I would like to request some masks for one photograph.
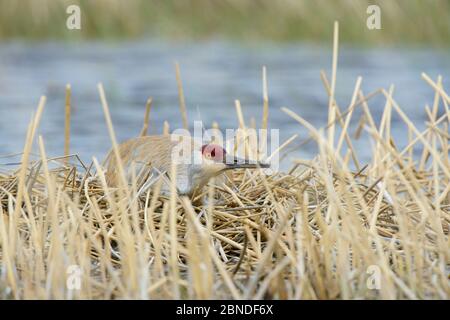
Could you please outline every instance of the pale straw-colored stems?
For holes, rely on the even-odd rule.
[[[182,118],[182,122],[184,130],[189,128],[187,114],[187,110],[185,100],[183,87],[181,78],[181,74],[179,64],[178,62],[175,62],[175,68],[177,84],[179,99],[179,105]]]
[[[334,144],[335,124],[334,126],[336,115],[336,109],[335,94],[336,80],[338,57],[339,33],[339,24],[336,20],[334,23],[333,44],[332,72],[331,81],[329,101],[328,110],[328,123],[332,123],[328,130],[328,140],[331,146],[335,145]]]
[[[116,161],[119,179],[119,185],[121,189],[125,190],[126,194],[129,194],[128,190],[126,178],[120,154],[116,137],[111,118],[107,101],[102,83],[97,84],[103,110],[111,141],[114,155]]]
[[[173,295],[175,299],[181,299],[179,286],[180,278],[178,264],[178,251],[177,249],[178,245],[177,222],[178,218],[177,207],[177,193],[178,191],[176,185],[177,181],[177,164],[179,160],[175,155],[172,156],[176,157],[172,159],[172,162],[170,174],[170,216],[169,225],[170,247],[170,260],[171,272],[173,284]]]
[[[150,114],[152,102],[152,98],[151,97],[147,100],[146,104],[146,108],[145,112],[144,117],[143,127],[140,133],[141,138],[142,137],[147,135],[148,133],[149,124]]]
[[[14,216],[17,217],[20,211],[21,205],[22,207],[23,194],[25,191],[26,175],[28,168],[29,157],[31,150],[36,131],[39,124],[46,101],[46,97],[42,96],[39,102],[36,114],[32,119],[28,127],[27,137],[25,143],[23,154],[21,160],[21,165],[18,177],[18,191],[16,199],[16,204],[14,212]]]
[[[234,299],[240,299],[240,295],[234,283],[233,283],[231,275],[228,272],[220,259],[217,255],[217,251],[215,249],[212,245],[211,238],[211,234],[208,234],[208,229],[201,226],[193,209],[190,201],[186,197],[182,197],[181,200],[184,208],[192,227],[194,227],[196,232],[198,232],[204,244],[207,244],[208,250],[209,255],[219,272],[223,278],[225,284],[228,288],[230,292]]]
[[[359,76],[356,82],[353,96],[350,104],[345,113],[341,113],[336,100],[334,100],[334,109],[333,109],[336,114],[333,121],[328,123],[323,129],[331,130],[331,126],[335,126],[338,121],[344,129],[345,125],[344,117],[345,115],[349,122],[356,106],[360,105],[365,100],[369,99],[370,95],[356,102],[355,91],[358,92],[361,85],[362,78]],[[357,154],[354,149],[352,141],[347,131],[343,129],[341,135],[337,149],[339,152],[342,145],[342,140],[344,137],[350,152],[352,159],[358,171],[360,166]],[[322,70],[320,74],[322,81],[329,97],[331,97],[331,88],[325,72]],[[376,94],[377,92],[372,93]]]
[[[70,135],[71,103],[71,85],[67,83],[66,87],[65,98],[65,123],[64,138],[65,136],[64,143],[64,156],[69,156],[70,150]]]

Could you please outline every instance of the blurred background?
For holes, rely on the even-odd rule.
[[[103,82],[118,139],[123,140],[137,135],[141,129],[147,97],[153,97],[153,106],[150,117],[150,134],[162,133],[163,121],[167,120],[172,130],[181,126],[174,61],[179,62],[190,123],[201,119],[207,128],[216,120],[223,129],[237,127],[234,99],[240,99],[248,124],[253,117],[258,127],[262,116],[262,67],[267,66],[270,111],[269,127],[280,130],[281,142],[298,132],[297,144],[307,137],[307,132],[279,109],[284,106],[289,107],[318,127],[325,126],[327,121],[328,97],[320,77],[320,70],[331,73],[333,22],[339,20],[339,56],[336,93],[337,101],[341,108],[348,107],[357,76],[363,76],[362,88],[365,94],[395,84],[394,96],[410,117],[423,123],[426,118],[424,106],[433,102],[433,91],[421,78],[421,71],[436,79],[439,74],[444,77],[444,87],[448,88],[447,80],[450,69],[450,0],[281,0],[277,1],[263,0],[184,0],[129,1],[109,0],[64,1],[60,0],[0,0],[0,156],[22,151],[28,122],[42,94],[48,98],[40,129],[50,156],[62,155],[64,142],[64,97],[66,83],[72,84],[71,153],[77,153],[87,162],[95,155],[101,159],[111,146],[95,84]],[[66,26],[67,6],[77,4],[81,11],[81,30],[69,30]],[[368,5],[380,6],[381,30],[369,30],[366,25]],[[284,168],[290,157],[312,158],[316,151],[314,144],[309,143],[286,158]],[[405,128],[399,125],[392,130],[400,147],[408,142]],[[385,102],[380,96],[369,101],[370,109],[379,116]],[[355,146],[361,150],[360,161],[368,161],[370,148],[362,138]],[[1,158],[0,163],[8,163],[7,158]]]

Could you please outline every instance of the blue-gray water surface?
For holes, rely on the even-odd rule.
[[[49,156],[63,155],[64,138],[64,99],[66,82],[72,84],[71,152],[79,154],[88,163],[94,155],[101,160],[111,145],[96,85],[102,81],[106,92],[118,141],[137,136],[141,129],[147,97],[153,97],[149,134],[161,133],[164,120],[169,121],[171,129],[181,127],[174,62],[179,61],[188,111],[189,121],[202,120],[207,128],[216,120],[222,128],[236,128],[238,123],[234,103],[235,98],[240,100],[248,124],[253,116],[259,125],[262,115],[262,65],[267,67],[270,107],[269,128],[280,129],[281,142],[298,132],[300,141],[308,137],[307,131],[279,108],[285,106],[290,108],[318,127],[326,126],[328,98],[320,77],[320,69],[330,74],[332,56],[330,47],[308,44],[262,44],[252,45],[212,42],[179,43],[155,41],[109,43],[84,42],[78,43],[26,43],[18,42],[0,43],[0,155],[20,152],[23,148],[28,123],[41,95],[47,95],[47,101],[38,133],[43,135]],[[435,80],[440,73],[446,86],[450,68],[449,52],[414,48],[379,48],[363,49],[340,47],[336,92],[337,101],[342,109],[348,106],[357,76],[363,76],[362,88],[365,94],[395,84],[394,98],[421,129],[426,118],[424,106],[432,104],[434,92],[421,78],[421,72],[425,72]],[[294,157],[311,158],[318,152],[312,142],[286,157],[283,167]],[[407,131],[394,116],[393,135],[399,147],[407,143]],[[362,163],[369,161],[371,145],[362,139],[354,143]],[[377,121],[385,102],[382,96],[368,101]],[[0,164],[9,161],[0,158]]]

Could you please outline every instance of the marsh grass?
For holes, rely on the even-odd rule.
[[[267,175],[259,171],[235,171],[224,184],[210,183],[204,191],[207,203],[195,206],[190,199],[173,194],[169,198],[159,195],[160,185],[136,199],[136,183],[128,185],[123,178],[120,188],[111,188],[106,183],[104,170],[96,158],[89,164],[83,163],[76,154],[49,159],[42,136],[37,138],[38,156],[31,153],[45,101],[43,97],[30,123],[21,162],[16,171],[0,173],[0,298],[5,299],[202,299],[221,298],[243,299],[448,299],[450,295],[449,276],[450,169],[449,142],[450,98],[443,88],[441,76],[435,81],[423,74],[424,83],[435,91],[434,101],[427,108],[426,130],[419,131],[394,99],[394,87],[377,91],[386,101],[380,123],[375,123],[369,105],[370,98],[361,92],[362,79],[358,78],[348,107],[341,110],[334,98],[334,89],[337,83],[338,27],[336,23],[331,81],[322,73],[325,90],[329,97],[329,123],[322,128],[315,128],[288,107],[281,110],[308,129],[320,152],[313,161],[295,160],[290,171]],[[358,123],[372,143],[372,161],[361,165],[351,142],[355,138],[349,129],[352,122]],[[395,115],[401,118],[410,132],[408,146],[399,150],[391,133],[391,120]],[[114,151],[117,146],[105,92],[100,84],[99,92]],[[67,270],[72,264],[81,268],[81,288],[71,291],[67,285],[71,275]],[[267,79],[265,69],[263,75],[263,126],[267,125],[269,106]],[[370,286],[371,273],[374,268],[380,272],[379,291]],[[239,127],[247,128],[241,112],[242,105],[236,100]],[[151,104],[151,99],[147,104],[142,134],[146,134]],[[355,108],[363,109],[363,119],[354,119]],[[256,146],[248,145],[249,152],[257,153]],[[412,157],[415,149],[421,152],[419,159]],[[65,106],[70,114],[70,98]],[[120,164],[117,169],[121,177],[123,169]],[[185,101],[180,97],[181,109]]]
[[[130,0],[126,1],[114,0],[77,0],[40,1],[26,0],[18,1],[0,0],[0,38],[26,38],[30,39],[55,38],[59,39],[132,38],[147,36],[180,39],[230,38],[244,40],[264,40],[287,41],[297,40],[330,41],[329,26],[336,20],[341,21],[341,33],[346,42],[359,44],[388,43],[393,45],[417,43],[424,43],[428,45],[447,46],[450,39],[450,2],[446,0],[284,0],[277,1],[267,0],[242,1],[234,0],[211,1],[207,0]],[[66,29],[66,7],[78,3],[81,9],[82,28],[78,32]],[[379,4],[381,11],[382,30],[369,31],[366,26],[367,7],[373,4]]]

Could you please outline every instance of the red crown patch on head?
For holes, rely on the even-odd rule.
[[[206,144],[208,145],[203,145],[201,149],[202,151],[202,155],[207,158],[212,159],[216,161],[223,161],[223,160],[225,156],[226,152],[221,146],[213,144]]]

